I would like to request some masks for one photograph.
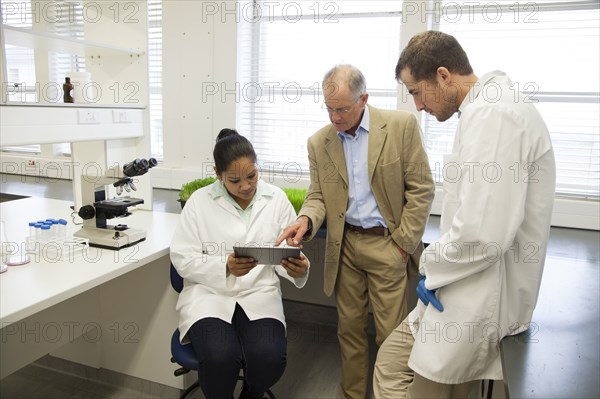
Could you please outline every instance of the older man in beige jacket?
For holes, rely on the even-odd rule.
[[[297,221],[285,229],[278,239],[278,244],[285,239],[291,245],[299,245],[302,239],[311,240],[321,225],[326,222],[327,233],[324,288],[326,295],[335,294],[338,313],[338,334],[342,357],[342,398],[365,398],[368,384],[369,352],[367,335],[368,307],[370,302],[374,314],[377,345],[381,344],[389,334],[407,315],[406,291],[409,265],[419,258],[423,248],[421,240],[434,196],[434,186],[416,118],[412,114],[393,110],[383,110],[367,105],[368,96],[364,77],[358,69],[348,64],[335,67],[326,74],[323,81],[325,102],[331,123],[318,131],[308,141],[311,185]]]

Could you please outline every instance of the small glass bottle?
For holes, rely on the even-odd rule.
[[[74,87],[70,80],[70,77],[65,77],[65,82],[63,85],[63,99],[64,103],[73,103],[74,99],[72,95]]]

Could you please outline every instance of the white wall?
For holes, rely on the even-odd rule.
[[[163,52],[164,118],[163,122],[164,142],[164,162],[161,168],[153,172],[153,183],[158,187],[179,189],[182,183],[212,170],[212,152],[216,136],[221,128],[228,127],[234,128],[236,119],[235,95],[221,95],[226,92],[214,93],[215,87],[226,90],[234,90],[236,78],[237,31],[236,16],[226,11],[233,9],[234,4],[227,5],[223,2],[193,1],[163,1]]]

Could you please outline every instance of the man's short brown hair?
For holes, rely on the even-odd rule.
[[[473,71],[466,53],[458,42],[453,36],[437,31],[426,31],[412,37],[400,56],[395,71],[395,77],[399,82],[400,74],[404,69],[408,68],[412,76],[416,81],[420,81],[424,80],[429,81],[434,80],[439,67],[445,67],[452,73],[456,73],[462,75],[471,75]]]

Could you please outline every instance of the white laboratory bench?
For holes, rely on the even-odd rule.
[[[129,209],[133,213],[125,218],[109,220],[109,224],[121,223],[147,232],[146,240],[118,251],[94,248],[89,248],[79,255],[61,260],[52,254],[31,255],[31,263],[19,266],[10,266],[7,272],[0,274],[0,379],[8,375],[48,353],[75,362],[98,368],[104,368],[178,388],[183,386],[183,380],[173,376],[174,367],[170,362],[170,338],[177,325],[175,306],[177,296],[169,284],[169,247],[179,214]],[[6,240],[22,246],[29,232],[28,221],[63,218],[69,222],[67,235],[71,235],[80,227],[72,223],[70,201],[37,198],[28,198],[0,203],[0,215],[5,225]]]

